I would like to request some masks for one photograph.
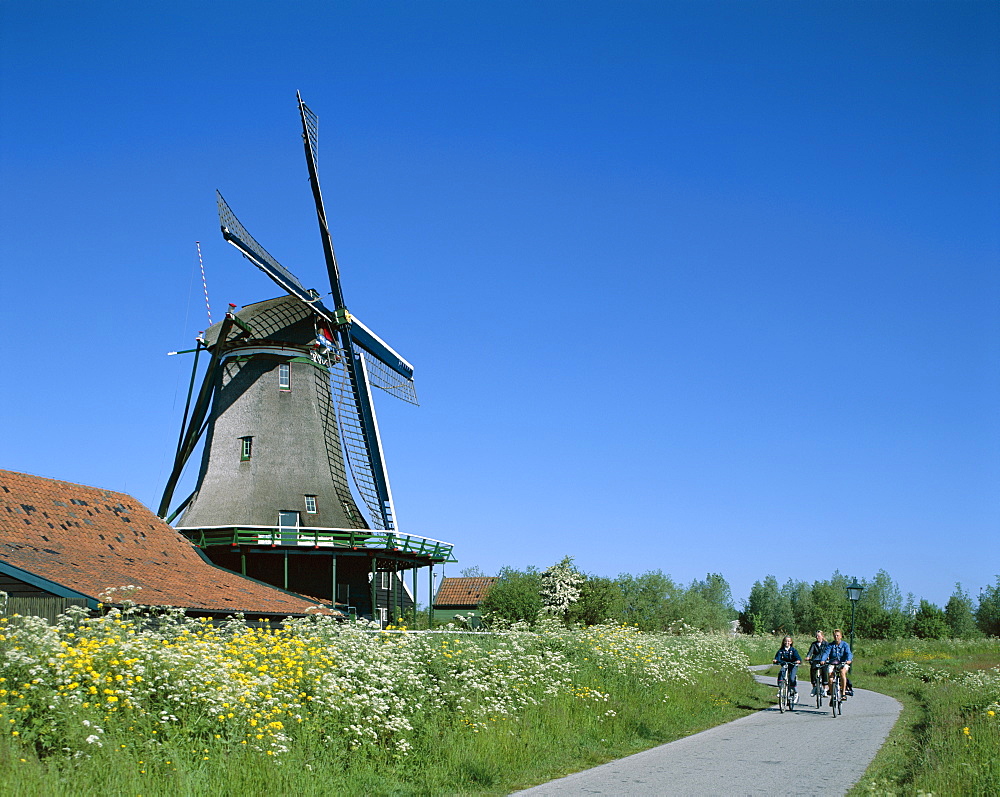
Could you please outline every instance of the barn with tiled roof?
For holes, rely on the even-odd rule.
[[[131,496],[112,491],[0,469],[0,589],[13,598],[58,598],[94,608],[112,591],[129,585],[139,588],[126,597],[143,605],[183,607],[194,614],[221,616],[243,611],[248,617],[274,617],[306,614],[318,601],[262,583],[212,564],[185,538]]]
[[[493,585],[498,579],[494,577],[443,577],[434,602],[434,618],[436,622],[450,622],[457,613],[467,617],[481,617],[479,607]]]

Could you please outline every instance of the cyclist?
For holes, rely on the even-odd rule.
[[[852,654],[849,644],[843,640],[843,632],[837,628],[834,633],[834,641],[830,643],[822,655],[820,660],[822,664],[830,665],[829,686],[832,693],[834,683],[834,679],[837,675],[837,669],[834,665],[840,665],[841,696],[847,697],[847,677],[852,661]]]
[[[817,694],[817,690],[825,691],[823,672],[824,666],[820,664],[821,658],[829,643],[825,638],[823,631],[817,630],[815,633],[815,641],[811,643],[805,660],[810,663],[810,680],[813,685],[813,695]]]
[[[798,652],[793,645],[793,641],[791,636],[785,636],[782,642],[782,646],[776,654],[773,660],[773,664],[789,664],[787,674],[792,703],[798,703],[796,672],[797,668],[802,662]]]

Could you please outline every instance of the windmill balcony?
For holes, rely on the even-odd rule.
[[[177,527],[178,531],[199,547],[222,546],[262,545],[298,548],[391,550],[428,557],[436,562],[451,562],[458,561],[452,556],[453,544],[438,540],[394,531],[291,526],[264,526],[243,525],[239,526]]]

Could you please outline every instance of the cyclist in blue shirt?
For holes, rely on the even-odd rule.
[[[840,670],[841,690],[842,695],[847,696],[848,672],[852,663],[852,654],[849,644],[843,640],[843,632],[837,628],[834,632],[834,641],[830,643],[822,654],[820,663],[831,665],[830,672],[829,684],[832,691],[834,678],[836,677],[836,668],[832,666],[838,664],[842,665]]]
[[[785,636],[782,642],[782,646],[776,654],[773,660],[773,664],[789,664],[788,671],[788,684],[791,691],[792,700],[793,704],[798,702],[796,673],[798,666],[802,663],[800,655],[793,646],[793,641],[791,636]]]

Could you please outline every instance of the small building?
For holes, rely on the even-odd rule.
[[[494,577],[447,577],[442,579],[433,606],[433,615],[435,624],[452,622],[456,614],[474,618],[472,625],[477,626],[482,615],[480,606],[492,586],[498,579]]]
[[[0,469],[0,589],[8,595],[6,613],[34,614],[52,619],[71,604],[96,609],[99,603],[120,603],[126,599],[142,605],[180,607],[197,616],[224,617],[241,611],[249,621],[276,619],[316,612],[317,600],[272,586],[212,564],[192,543],[128,494]],[[331,614],[329,606],[319,610]]]

